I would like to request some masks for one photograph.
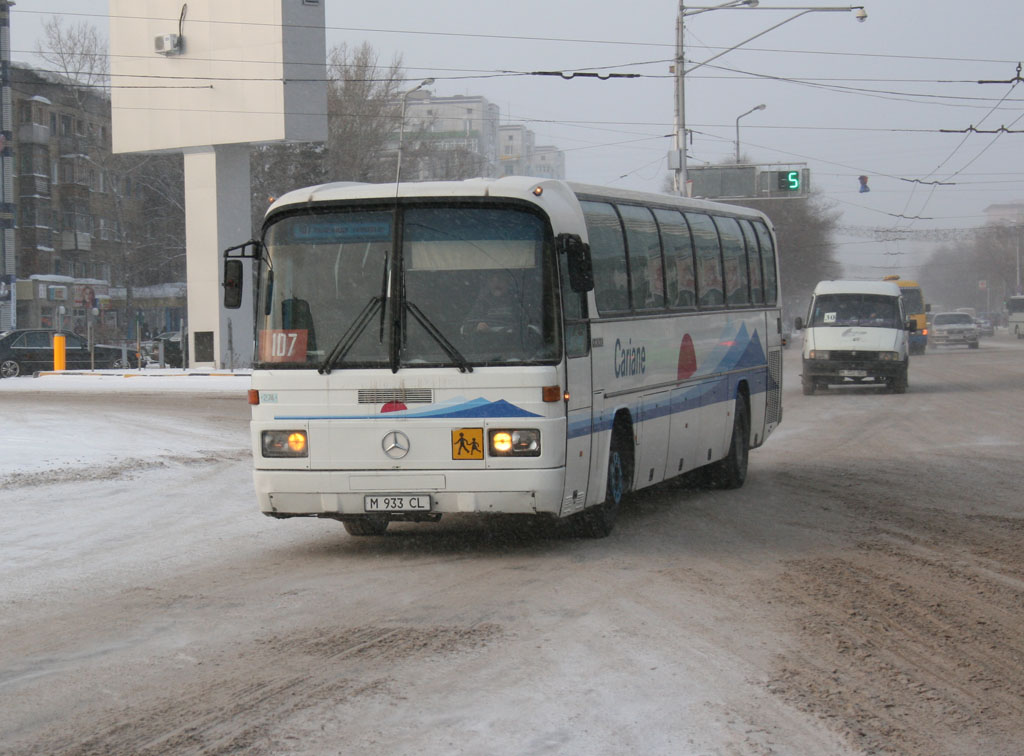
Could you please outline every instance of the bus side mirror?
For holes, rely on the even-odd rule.
[[[225,260],[222,286],[224,290],[223,304],[226,309],[238,309],[242,303],[244,288],[244,272],[243,259],[259,260],[262,254],[262,244],[257,240],[251,240],[243,244],[225,249],[223,255]]]
[[[794,321],[794,329],[798,331],[803,330],[804,324],[801,316],[797,316]]]
[[[224,264],[224,277],[223,281],[224,295],[224,307],[228,309],[237,309],[241,306],[243,294],[243,264],[241,260],[237,259],[227,259]]]
[[[594,288],[594,283],[589,244],[582,242],[580,235],[563,233],[558,235],[556,242],[556,247],[559,253],[567,255],[567,267],[572,291],[579,293],[587,292]]]
[[[926,313],[930,313],[932,308],[931,304],[926,304],[925,307],[925,311]]]
[[[917,328],[915,321],[912,319],[908,319],[905,324],[905,327],[908,332],[912,333],[916,332]]]

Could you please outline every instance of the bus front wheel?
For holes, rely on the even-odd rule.
[[[630,480],[626,455],[626,448],[622,440],[622,433],[616,432],[612,439],[609,455],[606,494],[603,502],[587,509],[577,515],[577,531],[580,536],[591,538],[600,538],[607,537],[613,529],[622,499],[628,491]]]

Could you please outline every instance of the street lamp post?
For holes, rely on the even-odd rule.
[[[739,123],[740,119],[756,111],[761,111],[767,108],[765,104],[759,104],[739,116],[735,119],[736,129],[736,160],[737,166],[740,162],[741,157],[740,154],[740,134]]]
[[[1021,270],[1021,229],[1024,228],[1020,224],[1015,227],[1017,232],[1016,237],[1016,294],[1021,295],[1024,291],[1022,291]]]
[[[405,121],[407,98],[413,93],[424,87],[434,83],[434,78],[426,78],[419,85],[403,93],[401,103],[400,128],[397,156],[396,175],[396,187],[400,183]]]
[[[674,171],[674,190],[680,195],[685,194],[686,180],[685,75],[742,46],[804,15],[817,12],[854,12],[856,19],[862,23],[868,18],[864,6],[823,7],[793,6],[759,7],[759,0],[734,0],[711,6],[685,6],[685,0],[680,0],[676,29],[675,84],[676,125],[674,137],[674,150],[670,157],[669,165]],[[773,10],[798,11],[796,14],[687,69],[685,65],[684,46],[684,27],[686,17],[717,10]]]

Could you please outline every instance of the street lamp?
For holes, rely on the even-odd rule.
[[[406,108],[407,100],[408,96],[426,86],[432,85],[436,80],[433,78],[426,78],[419,85],[403,93],[401,103],[400,129],[397,155],[396,178],[396,192],[397,186],[400,182],[405,120]]]
[[[859,23],[868,19],[864,6],[821,7],[795,6],[759,7],[759,0],[732,0],[714,6],[686,7],[685,0],[679,0],[679,10],[677,18],[675,71],[676,85],[675,97],[676,113],[676,125],[674,139],[674,149],[669,156],[669,167],[674,170],[674,190],[680,195],[685,194],[686,180],[685,75],[738,48],[804,15],[817,12],[853,12]],[[684,44],[684,22],[687,17],[716,10],[774,10],[797,11],[797,13],[690,68],[685,69]]]
[[[761,111],[766,109],[766,104],[759,104],[739,116],[735,119],[736,123],[736,160],[737,166],[740,162],[740,136],[739,123],[740,119],[756,111]]]

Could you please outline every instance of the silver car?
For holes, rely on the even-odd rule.
[[[979,348],[979,332],[974,320],[968,313],[956,312],[936,313],[932,319],[932,325],[929,337],[929,346],[942,346],[965,345],[972,349]]]

